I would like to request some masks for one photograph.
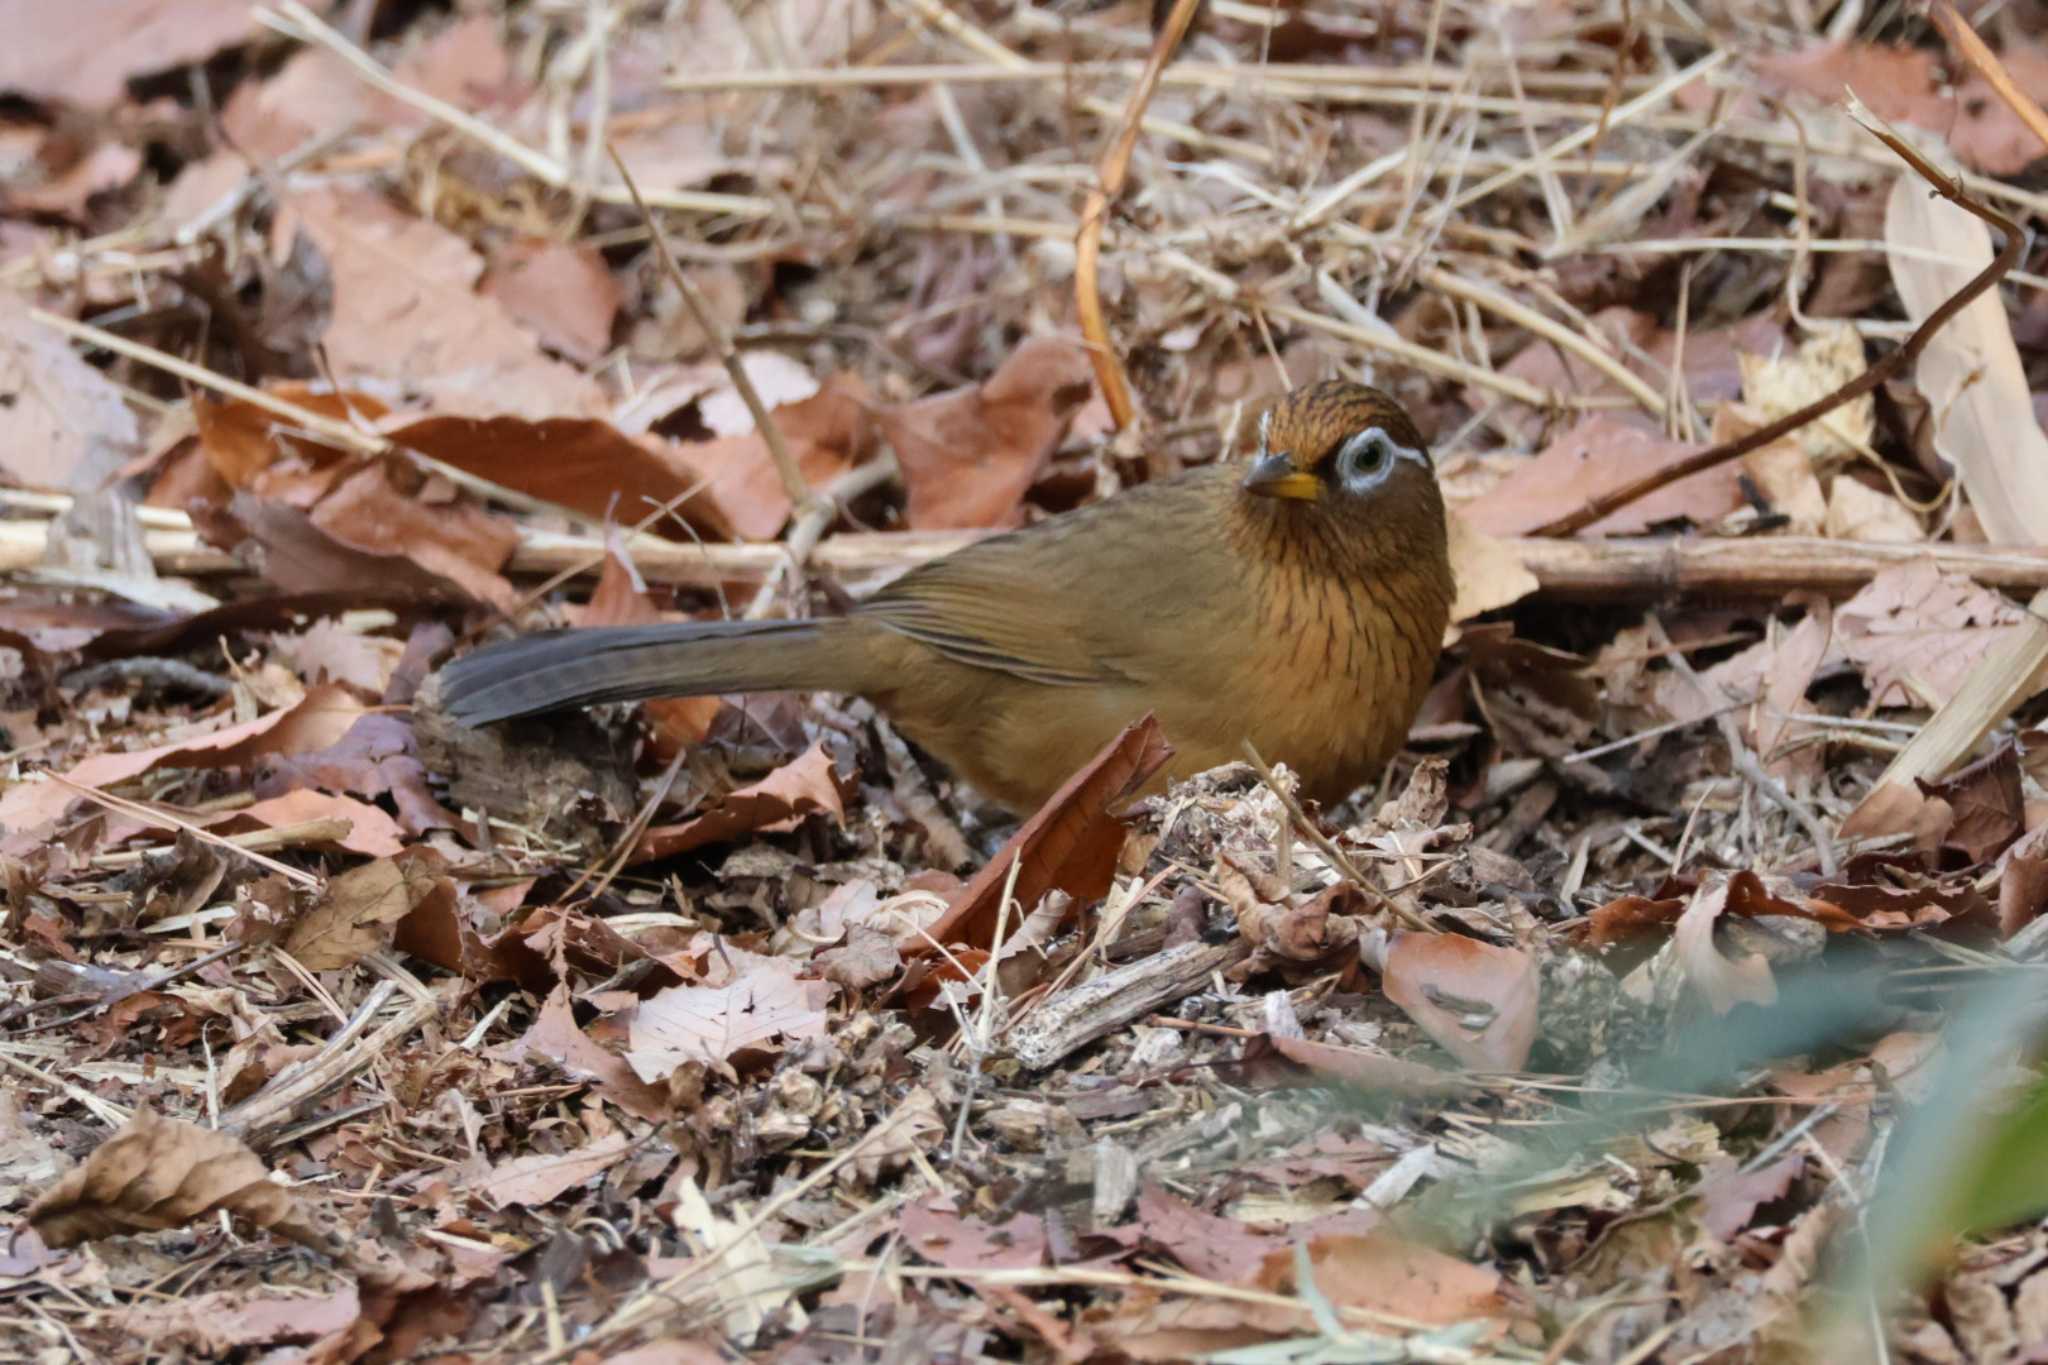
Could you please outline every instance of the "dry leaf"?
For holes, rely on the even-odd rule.
[[[433,895],[453,897],[453,889],[439,856],[421,847],[351,869],[332,879],[318,902],[289,930],[282,947],[310,971],[330,971],[350,967],[370,953],[390,947],[400,921]]]
[[[109,1324],[139,1342],[148,1342],[151,1354],[164,1353],[174,1344],[190,1348],[205,1358],[228,1359],[249,1353],[251,1347],[324,1339],[346,1331],[361,1319],[361,1302],[355,1285],[348,1284],[328,1295],[282,1294],[270,1296],[257,1289],[231,1290],[135,1303],[112,1311]]]
[[[296,488],[306,488],[306,471],[335,469],[358,458],[298,434],[291,421],[243,399],[217,399],[201,393],[194,397],[192,406],[200,448],[210,466],[228,488],[262,490],[305,507],[315,496],[288,494],[282,482],[266,485],[261,477],[280,463],[290,466]],[[327,419],[361,425],[367,433],[388,411],[384,404],[365,392],[318,389],[303,383],[287,382],[269,385],[264,392],[284,402]],[[331,479],[321,477],[314,486],[321,492],[331,485]]]
[[[1846,472],[1835,477],[1830,485],[1822,532],[1831,539],[1877,543],[1916,543],[1925,539],[1925,534],[1912,512],[1888,493],[1876,490]]]
[[[245,80],[237,84],[222,113],[222,127],[231,145],[259,163],[272,164],[304,147],[334,140],[366,120],[379,103],[377,94],[342,57],[315,46],[295,52],[268,81]]]
[[[1836,612],[1834,637],[1842,655],[1862,669],[1874,704],[1927,707],[1946,703],[1981,666],[1986,657],[2026,625],[2027,613],[2000,593],[1981,587],[1962,575],[1942,573],[1932,560],[1920,560],[1883,571]],[[2039,678],[2014,700],[2030,695],[2048,680]]]
[[[548,995],[533,1024],[508,1051],[508,1060],[517,1061],[530,1055],[548,1059],[571,1079],[592,1082],[600,1096],[634,1116],[655,1121],[668,1117],[669,1107],[663,1089],[642,1081],[620,1056],[594,1041],[576,1022],[569,985],[557,983]]]
[[[632,1149],[632,1142],[623,1132],[613,1131],[567,1153],[516,1157],[501,1163],[473,1184],[475,1191],[496,1208],[545,1205],[568,1190],[589,1181],[622,1160]]]
[[[429,508],[402,497],[376,470],[366,470],[366,480],[326,519],[334,529],[298,508],[245,493],[236,493],[227,517],[217,524],[217,542],[237,547],[245,536],[267,580],[286,593],[317,592],[340,582],[356,583],[365,595],[390,600],[476,600],[508,611],[517,607],[518,593],[497,571],[517,543],[517,531],[470,503]]]
[[[8,397],[0,405],[0,471],[18,485],[55,490],[95,488],[130,452],[139,440],[137,423],[114,383],[75,353],[61,335],[29,318],[27,306],[13,291],[0,291],[0,393]],[[17,50],[11,34],[0,51]]]
[[[1740,357],[1745,354],[1770,354],[1782,344],[1785,332],[1779,321],[1765,311],[1726,328],[1688,329],[1682,339],[1675,331],[1661,327],[1654,315],[1624,306],[1603,308],[1590,319],[1592,332],[1616,359],[1660,392],[1668,385],[1671,369],[1680,368],[1692,403],[1709,408],[1740,396]],[[1583,399],[1612,400],[1632,406],[1634,401],[1619,385],[1576,355],[1539,339],[1517,353],[1502,372],[1542,388]],[[1516,404],[1503,411],[1513,430],[1532,441],[1547,424],[1548,416]],[[1468,389],[1466,401],[1476,411],[1498,399],[1491,391]]]
[[[348,832],[332,843],[334,847],[370,857],[387,857],[399,853],[404,846],[400,825],[379,807],[347,797],[304,788],[265,800],[259,800],[227,814],[208,826],[217,832],[230,833],[249,828],[284,828],[318,821],[339,819],[346,822]]]
[[[1277,1054],[1305,1069],[1322,1083],[1335,1083],[1355,1088],[1365,1093],[1421,1096],[1465,1093],[1470,1085],[1454,1073],[1439,1070],[1382,1052],[1269,1032],[1264,1038]]]
[[[1684,912],[1678,918],[1674,932],[1674,949],[1686,980],[1700,992],[1716,1014],[1725,1014],[1741,1003],[1768,1005],[1777,1001],[1777,991],[1769,963],[1761,955],[1747,954],[1737,961],[1721,955],[1714,942],[1715,924],[1729,903],[1729,880],[1719,877],[1695,893]]]
[[[1852,325],[1841,323],[1823,326],[1792,352],[1773,355],[1740,354],[1744,408],[1761,416],[1758,425],[1766,425],[1832,393],[1852,381],[1866,369],[1863,338]],[[1792,438],[1811,460],[1852,458],[1869,443],[1875,426],[1875,396],[1867,393],[1795,432]]]
[[[1787,534],[1818,535],[1828,512],[1827,501],[1808,455],[1797,440],[1781,439],[1743,456],[1742,467],[1771,511],[1785,517]],[[1725,407],[1716,413],[1713,435],[1717,443],[1754,429],[1762,423],[1735,423],[1732,407]]]
[[[500,248],[479,287],[480,296],[498,302],[514,320],[536,335],[545,346],[581,364],[594,364],[610,349],[613,324],[623,300],[623,291],[599,252],[588,245],[523,239]]]
[[[906,1244],[935,1265],[978,1271],[993,1268],[1034,1268],[1044,1265],[1049,1241],[1044,1218],[1034,1213],[1017,1213],[996,1224],[963,1214],[938,1195],[928,1195],[904,1207],[898,1225]]]
[[[1538,589],[1538,580],[1512,548],[1502,541],[1472,526],[1465,516],[1456,509],[1446,509],[1448,547],[1456,591],[1449,619],[1454,625],[1519,600]]]
[[[1973,70],[1952,81],[1939,53],[1931,50],[1853,41],[1821,44],[1796,53],[1761,55],[1752,63],[1770,90],[1803,93],[1830,106],[1839,106],[1845,86],[1886,120],[1912,124],[1938,136],[1970,166],[1998,177],[2016,174],[2041,155],[2041,145],[2025,125]],[[2048,68],[2036,47],[2017,31],[2011,35],[2002,58],[2014,75],[2040,94],[2048,94]],[[1903,178],[1924,189],[1911,173]]]
[[[1369,1233],[1331,1233],[1311,1239],[1308,1257],[1316,1289],[1337,1306],[1367,1308],[1433,1324],[1452,1324],[1502,1316],[1506,1310],[1505,1281],[1498,1271],[1469,1263],[1377,1228]],[[1253,1284],[1273,1292],[1290,1296],[1299,1292],[1292,1252],[1271,1252]]]
[[[365,710],[345,689],[331,686],[310,689],[298,703],[257,719],[192,738],[144,750],[103,753],[81,760],[64,774],[71,783],[97,788],[123,782],[163,766],[210,768],[247,766],[266,756],[306,752],[327,747],[343,737]],[[0,832],[16,833],[35,828],[61,816],[76,794],[60,783],[20,782],[0,798]]]
[[[823,812],[836,822],[844,820],[844,799],[832,760],[821,741],[756,784],[729,793],[711,809],[679,824],[653,827],[644,832],[629,861],[635,863],[666,857],[706,845],[727,841],[741,834],[792,829],[808,815]]]
[[[1092,394],[1092,369],[1081,347],[1065,339],[1037,338],[1021,344],[984,384],[877,411],[876,418],[898,457],[908,495],[907,524],[916,530],[1013,526],[1025,493],[1065,437],[1070,421]]]
[[[1535,457],[1520,464],[1488,492],[1459,509],[1474,528],[1495,536],[1522,535],[1632,480],[1696,453],[1700,447],[1676,443],[1643,427],[1615,417],[1600,415],[1582,420]],[[1609,515],[1586,529],[1591,534],[1617,535],[1638,533],[1659,522],[1685,518],[1696,524],[1711,523],[1744,505],[1737,467],[1725,463],[1671,484]]]
[[[1807,1157],[1796,1152],[1752,1171],[1738,1171],[1732,1158],[1721,1158],[1709,1166],[1696,1193],[1701,1202],[1700,1225],[1722,1242],[1730,1242],[1749,1225],[1760,1205],[1782,1199],[1805,1171]]]
[[[1914,381],[1934,413],[1936,450],[1955,467],[1990,541],[2024,546],[2048,542],[2048,439],[2034,415],[2031,392],[2001,296],[1995,289],[1980,295],[1936,333],[1915,364]],[[1904,173],[1893,186],[1886,213],[1885,241],[1900,250],[1891,256],[1892,276],[1910,320],[1920,324],[1993,259],[1989,229],[1973,215],[1929,193],[1917,175]],[[2042,151],[2030,136],[2030,159]],[[2003,101],[1987,97],[1986,102],[2003,110]]]
[[[669,446],[674,462],[694,486],[704,487],[703,501],[691,503],[691,512],[705,511],[707,528],[728,538],[765,539],[777,533],[791,513],[791,505],[764,439],[756,432],[702,442]],[[866,405],[867,390],[851,372],[832,375],[815,395],[773,410],[771,415],[802,476],[814,489],[864,461],[875,449],[877,425]]]
[[[31,1205],[27,1219],[48,1246],[59,1249],[114,1235],[173,1228],[206,1219],[221,1210],[307,1245],[332,1248],[329,1238],[301,1213],[289,1189],[271,1181],[264,1163],[235,1137],[187,1122],[161,1117],[144,1108]]]
[[[1499,947],[1460,935],[1401,931],[1392,936],[1382,972],[1385,994],[1443,1047],[1469,1068],[1494,1071],[1518,1071],[1526,1062],[1537,1033],[1540,978],[1534,958],[1519,949]]]
[[[467,242],[433,223],[407,215],[383,196],[359,190],[324,189],[293,197],[287,205],[326,258],[333,282],[334,312],[322,339],[341,382],[394,384],[440,410],[483,416],[502,414],[534,418],[598,416],[607,404],[602,389],[589,377],[542,354],[534,337],[519,326],[500,304],[474,292],[484,264]]]
[[[29,3],[8,7],[6,41],[0,44],[0,89],[30,98],[104,107],[122,99],[129,79],[194,63],[249,37],[254,26],[245,0],[102,0],[85,4]]]
[[[777,959],[722,987],[674,986],[658,992],[635,1009],[630,1024],[630,1047],[624,1058],[643,1081],[660,1081],[682,1064],[694,1062],[723,1067],[736,1051],[763,1047],[775,1039],[818,1038],[826,1031],[825,1007],[835,990],[829,982],[797,979],[794,966]]]
[[[1100,898],[1110,887],[1126,831],[1111,809],[1141,786],[1169,760],[1173,752],[1150,712],[1137,723],[1126,728],[1066,783],[1011,837],[928,930],[920,950],[935,942],[993,949],[1000,904],[1013,862],[1021,862],[1013,893],[1020,906],[1036,907],[1050,890],[1061,890],[1083,905]]]
[[[54,134],[42,140],[41,154],[54,152],[64,160],[47,166],[38,155],[33,172],[0,179],[0,202],[11,215],[46,214],[80,219],[86,217],[92,197],[130,184],[144,163],[140,151],[112,138],[95,141],[80,155],[72,139]]]
[[[1725,702],[1759,702],[1752,733],[1767,755],[1790,730],[1785,716],[1796,709],[1812,679],[1848,663],[1861,671],[1875,705],[1916,707],[1942,705],[1982,669],[1985,660],[2027,628],[2027,614],[2003,596],[1960,575],[1943,573],[1932,559],[1921,559],[1882,570],[1856,595],[1829,614],[1814,604],[1810,617],[1700,674],[1705,693],[1676,671],[1661,676],[1654,691],[1659,706],[1674,719],[1700,719]],[[2042,677],[2033,690],[2048,685]]]

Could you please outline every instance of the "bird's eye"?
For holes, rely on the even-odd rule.
[[[1377,426],[1348,437],[1339,450],[1336,465],[1337,478],[1348,491],[1357,492],[1367,491],[1385,478],[1395,458],[1397,449],[1394,442]]]

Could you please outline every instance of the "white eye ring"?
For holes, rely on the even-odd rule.
[[[1384,481],[1398,460],[1405,459],[1421,464],[1427,462],[1421,451],[1398,444],[1380,427],[1375,426],[1352,435],[1340,446],[1336,462],[1336,471],[1339,481],[1347,490],[1355,493],[1368,491]]]

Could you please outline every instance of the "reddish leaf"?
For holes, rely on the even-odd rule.
[[[1694,454],[1700,447],[1679,444],[1629,421],[1602,415],[1583,420],[1479,498],[1459,509],[1475,528],[1498,537],[1523,534],[1631,480]],[[1616,512],[1587,529],[1590,534],[1637,534],[1657,522],[1684,517],[1696,524],[1710,523],[1743,505],[1739,467],[1724,465],[1687,477]]]
[[[331,446],[296,435],[290,422],[267,409],[241,399],[221,400],[202,394],[194,396],[193,413],[201,450],[217,475],[232,489],[255,488],[263,474],[282,459],[310,467],[331,467],[351,458]],[[334,392],[294,381],[270,385],[266,391],[282,401],[335,421],[373,423],[388,411],[382,401],[357,391]]]
[[[579,363],[594,364],[610,349],[612,326],[624,295],[598,250],[587,245],[523,239],[498,251],[478,290],[482,295],[503,305],[513,318],[536,334],[546,346]]]
[[[77,354],[60,334],[28,318],[28,305],[13,291],[0,292],[0,393],[9,396],[0,406],[0,471],[16,484],[60,490],[69,488],[83,476],[89,483],[113,471],[94,468],[95,453],[131,445],[137,440],[138,426],[117,385]],[[11,33],[0,45],[0,53],[23,52],[18,34]]]
[[[907,523],[914,529],[980,528],[1013,524],[1023,496],[1064,438],[1070,422],[1092,393],[1092,369],[1081,347],[1069,341],[1041,337],[1021,344],[984,384],[877,411],[876,416],[901,465],[908,494]]]
[[[254,23],[243,0],[184,0],[177,5],[92,4],[88,5],[32,4],[9,8],[6,43],[0,43],[0,87],[20,96],[91,106],[112,105],[123,98],[129,78],[198,61],[251,35]]]
[[[347,821],[347,831],[330,846],[372,857],[386,857],[399,853],[404,846],[400,825],[379,807],[344,796],[301,788],[276,797],[258,801],[230,813],[209,827],[222,833],[254,828],[280,828],[336,819]]]
[[[1469,1068],[1499,1071],[1518,1071],[1526,1062],[1536,1035],[1540,982],[1535,960],[1519,949],[1499,947],[1457,934],[1432,934],[1404,931],[1395,933],[1387,951],[1382,981],[1385,993],[1437,1042]]]
[[[992,948],[1002,894],[1013,863],[1020,863],[1013,896],[1026,910],[1037,905],[1048,890],[1062,890],[1083,906],[1105,894],[1113,878],[1126,830],[1110,809],[1141,786],[1168,761],[1173,752],[1150,712],[1124,730],[1055,793],[978,873],[940,919],[928,928],[929,937],[920,952],[930,952],[930,942]],[[1013,929],[1022,918],[1012,914]]]
[[[1759,54],[1753,65],[1770,90],[1803,93],[1831,107],[1840,103],[1845,87],[1864,100],[1881,118],[1913,124],[1939,136],[1971,167],[1999,177],[2016,174],[2041,155],[2041,143],[2006,102],[1998,97],[1973,69],[1953,79],[1937,51],[1860,42],[1821,43],[1796,53]],[[2011,74],[2038,99],[2048,95],[2048,65],[2039,46],[2017,31],[2006,39],[2001,57]]]
[[[758,783],[728,794],[710,810],[679,824],[650,828],[642,835],[630,861],[636,863],[665,857],[753,832],[770,832],[794,828],[807,814],[826,813],[836,822],[843,820],[844,800],[832,761],[821,741]]]
[[[1319,1083],[1337,1083],[1375,1094],[1430,1095],[1462,1093],[1470,1084],[1453,1073],[1373,1050],[1272,1033],[1264,1035],[1262,1041],[1280,1056],[1306,1070]],[[1248,1050],[1245,1063],[1256,1060]]]
[[[531,1054],[550,1060],[572,1079],[592,1082],[602,1096],[637,1117],[652,1120],[665,1119],[669,1110],[662,1088],[641,1081],[623,1059],[589,1037],[576,1023],[570,990],[566,984],[558,984],[548,996],[533,1024],[510,1049],[510,1060],[518,1061]]]
[[[328,188],[294,196],[286,205],[327,260],[333,283],[333,313],[322,340],[343,383],[384,381],[419,394],[437,409],[482,414],[507,413],[535,418],[594,416],[607,406],[602,387],[574,368],[545,356],[532,336],[514,322],[501,305],[473,291],[484,264],[467,242],[434,223],[405,213],[384,196],[361,190]]]
[[[1650,931],[1674,924],[1684,908],[1685,901],[1673,898],[1654,899],[1637,895],[1624,895],[1595,909],[1584,924],[1575,928],[1574,937],[1589,947],[1604,948],[1630,940]]]
[[[246,766],[267,755],[301,753],[329,746],[344,735],[364,710],[343,688],[330,686],[311,689],[298,703],[255,720],[182,741],[141,750],[98,754],[78,762],[64,776],[75,785],[102,787],[130,779],[163,766],[205,768]],[[62,784],[47,781],[18,783],[0,799],[0,831],[17,834],[56,819],[71,803],[76,793]]]
[[[1759,1206],[1783,1198],[1805,1169],[1806,1157],[1796,1153],[1773,1162],[1757,1170],[1745,1173],[1733,1169],[1710,1175],[1697,1191],[1701,1203],[1700,1224],[1722,1242],[1729,1242],[1749,1224]]]
[[[1032,1268],[1045,1265],[1048,1241],[1044,1218],[1032,1213],[1019,1213],[996,1225],[943,1206],[937,1196],[926,1196],[905,1207],[899,1221],[904,1240],[917,1254],[936,1265],[964,1269],[1007,1268]]]

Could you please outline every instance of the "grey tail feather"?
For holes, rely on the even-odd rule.
[[[821,688],[833,685],[818,648],[826,634],[844,622],[785,621],[670,623],[551,631],[517,638],[474,651],[440,669],[442,706],[460,723],[470,726],[599,703],[748,691]]]

